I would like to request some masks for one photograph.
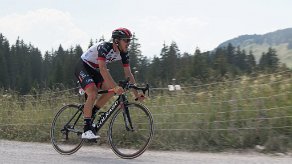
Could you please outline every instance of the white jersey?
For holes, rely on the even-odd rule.
[[[128,53],[115,52],[113,49],[113,43],[105,42],[101,42],[92,46],[85,52],[81,55],[81,59],[91,67],[94,68],[98,68],[98,60],[103,60],[107,63],[120,60],[122,61],[124,67],[128,67],[129,65],[129,58]]]

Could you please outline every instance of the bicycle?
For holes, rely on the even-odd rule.
[[[145,152],[149,145],[154,135],[154,131],[153,118],[148,108],[143,104],[135,102],[129,102],[125,92],[117,98],[106,112],[99,112],[95,115],[92,116],[94,121],[97,115],[99,116],[97,123],[93,123],[96,132],[98,133],[108,119],[113,115],[109,124],[107,135],[109,144],[114,153],[121,158],[130,159],[136,158]],[[59,153],[65,155],[69,155],[78,151],[84,143],[84,139],[80,138],[83,132],[83,118],[82,120],[84,104],[70,104],[62,107],[55,116],[52,122],[50,135],[52,144],[55,150]],[[148,83],[145,87],[138,87],[129,83],[129,79],[119,82],[119,84],[126,91],[132,88],[141,91],[145,94],[147,90],[149,97],[149,87]],[[104,94],[114,91],[112,90],[103,90],[98,92],[98,94]]]

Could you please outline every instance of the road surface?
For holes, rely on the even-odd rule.
[[[167,151],[147,151],[141,156],[135,159],[128,160],[119,158],[107,147],[100,147],[96,145],[82,147],[79,151],[72,155],[61,155],[56,152],[50,144],[46,143],[35,143],[2,140],[0,140],[0,164],[38,164],[42,163],[57,164],[87,164],[91,163],[102,164],[178,164],[248,164],[292,164],[292,154],[284,155],[285,154],[272,155],[267,155],[254,152],[242,153],[207,153],[189,152]]]

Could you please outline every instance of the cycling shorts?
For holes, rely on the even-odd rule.
[[[79,82],[82,88],[82,89],[86,90],[89,86],[96,85],[97,88],[101,88],[101,86],[104,81],[104,80],[98,69],[94,69],[90,67],[90,66],[81,60],[79,60],[75,68],[75,75]]]

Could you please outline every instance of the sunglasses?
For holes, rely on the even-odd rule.
[[[120,39],[127,43],[129,43],[131,40],[132,39],[126,38],[122,38]]]

